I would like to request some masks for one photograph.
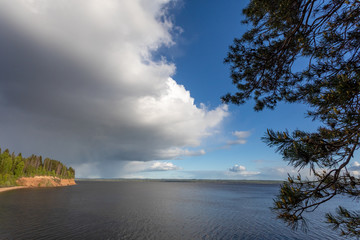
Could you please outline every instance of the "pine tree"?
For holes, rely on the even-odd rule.
[[[314,180],[304,179],[300,176],[289,176],[288,181],[282,185],[279,196],[275,199],[274,208],[280,218],[293,227],[297,227],[299,222],[304,223],[304,213],[315,210],[318,206],[340,194],[358,199],[359,193],[360,178],[347,168],[360,146],[360,0],[330,0],[326,1],[314,0],[251,0],[248,6],[243,10],[246,20],[242,23],[251,24],[251,28],[240,38],[236,38],[225,60],[231,67],[231,77],[238,90],[237,93],[224,95],[223,102],[241,104],[251,99],[255,100],[255,110],[259,111],[265,108],[274,109],[280,101],[291,103],[303,103],[309,106],[309,117],[321,121],[321,125],[316,132],[306,132],[298,130],[293,132],[268,130],[264,138],[265,142],[282,154],[284,160],[299,169],[309,167],[314,176]],[[328,214],[327,221],[343,235],[360,236],[360,213],[339,207],[336,215]]]
[[[61,178],[75,178],[75,171],[70,167],[69,169],[64,165],[61,162],[47,158],[46,158],[42,164],[42,157],[34,155],[34,154],[27,158],[23,158],[20,152],[15,158],[15,153],[9,154],[9,150],[7,149],[2,153],[0,153],[0,186],[11,186],[16,185],[16,180],[19,178],[24,176],[29,177],[33,177],[37,175],[51,176]]]

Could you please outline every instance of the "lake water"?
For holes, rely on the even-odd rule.
[[[153,239],[306,239],[341,239],[328,225],[319,222],[323,222],[325,212],[331,210],[341,202],[348,206],[359,204],[345,198],[340,198],[336,201],[321,208],[310,216],[309,230],[306,234],[300,230],[296,232],[285,226],[283,222],[277,219],[270,209],[274,196],[278,191],[279,186],[274,184],[215,183],[197,182],[143,182],[129,181],[111,182],[89,181],[79,181],[77,186],[58,188],[22,189],[0,193],[0,239]]]

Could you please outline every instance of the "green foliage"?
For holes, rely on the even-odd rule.
[[[1,153],[1,148],[0,150],[0,186],[12,186],[16,185],[16,180],[21,177],[46,176],[53,176],[55,177],[72,179],[75,178],[75,171],[72,167],[68,168],[65,165],[58,161],[47,158],[42,163],[42,157],[40,156],[32,155],[26,159],[22,157],[21,153],[16,157],[14,153],[10,154],[8,149]]]
[[[359,229],[360,223],[360,216],[358,212],[350,211],[340,206],[339,206],[337,210],[337,215],[335,216],[331,214],[327,214],[326,216],[328,220],[329,223],[333,225],[333,229],[336,230],[340,228],[341,234],[341,235],[358,236],[360,235],[360,227]]]
[[[22,176],[23,172],[24,172],[24,168],[25,164],[23,161],[19,161],[16,166],[16,168],[14,172],[15,176],[18,177]]]
[[[296,229],[299,222],[305,224],[303,213],[314,210],[321,204],[331,199],[338,194],[343,194],[356,199],[360,194],[360,179],[346,168],[359,148],[360,140],[360,1],[356,0],[301,0],[297,1],[283,0],[252,0],[243,12],[246,17],[244,23],[251,24],[251,29],[240,38],[235,39],[225,60],[231,67],[231,77],[238,90],[235,94],[228,94],[222,98],[224,102],[231,102],[235,104],[241,104],[251,99],[255,100],[255,110],[259,111],[265,108],[274,109],[279,101],[304,103],[309,106],[308,116],[323,123],[316,131],[310,133],[298,130],[291,133],[287,131],[279,132],[269,130],[263,139],[269,146],[274,147],[282,154],[285,161],[297,168],[309,167],[315,179],[303,179],[299,176],[295,178],[289,176],[288,182],[282,185],[279,196],[274,201],[274,208],[280,218]],[[360,235],[360,214],[339,207],[336,218],[332,214],[327,215],[328,222],[343,235]]]
[[[7,174],[11,173],[12,165],[12,160],[10,156],[4,156],[3,160],[2,161],[1,169],[3,174]]]

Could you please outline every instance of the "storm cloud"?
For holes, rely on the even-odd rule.
[[[210,109],[203,105],[197,106],[187,89],[172,79],[176,69],[174,64],[165,59],[153,60],[153,54],[161,47],[169,47],[175,44],[171,33],[177,29],[167,16],[168,0],[146,1],[137,0],[127,1],[102,0],[54,1],[49,0],[27,1],[4,0],[0,2],[0,112],[0,144],[17,152],[42,154],[65,162],[72,165],[82,166],[101,162],[98,166],[115,161],[145,161],[174,159],[185,155],[189,156],[206,154],[201,147],[202,140],[213,133],[228,114],[226,105]]]

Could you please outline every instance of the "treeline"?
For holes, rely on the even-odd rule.
[[[31,155],[30,157],[26,158],[22,157],[20,152],[16,157],[15,153],[10,153],[8,149],[2,152],[0,147],[0,186],[12,186],[16,185],[16,180],[21,177],[48,176],[71,179],[75,178],[75,171],[72,167],[67,168],[65,165],[58,161],[48,158],[42,160],[42,156]]]

